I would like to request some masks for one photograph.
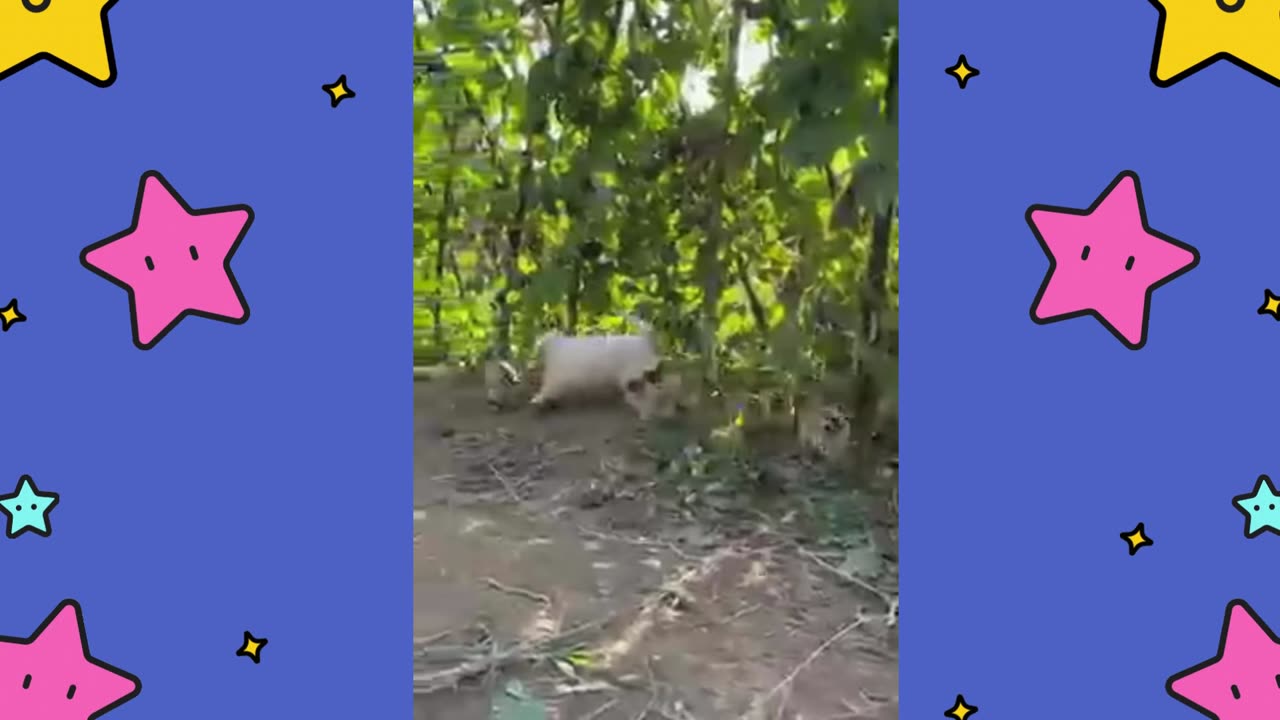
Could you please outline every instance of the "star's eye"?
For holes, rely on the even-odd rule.
[[[198,260],[198,253],[196,247],[193,245],[189,246],[189,250],[192,260]]]
[[[145,256],[145,263],[149,271],[154,271],[155,267],[154,263],[151,256]]]
[[[1126,271],[1132,270],[1135,260],[1135,256],[1129,256],[1126,262],[1125,267]]]
[[[1222,12],[1231,13],[1239,11],[1243,6],[1246,0],[1217,0],[1217,5]]]
[[[1090,252],[1090,246],[1086,245],[1082,249],[1081,260],[1083,261],[1087,260]]]
[[[1241,696],[1238,686],[1233,684],[1231,687],[1231,692],[1235,700],[1240,700]]]
[[[22,685],[23,689],[29,689],[32,681],[32,676],[28,673],[24,678]]]
[[[66,698],[69,700],[73,699],[76,691],[76,685],[73,684],[68,687]]]

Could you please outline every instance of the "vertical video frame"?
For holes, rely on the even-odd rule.
[[[541,719],[898,718],[898,277],[897,0],[414,0],[414,607],[414,718],[438,720]]]

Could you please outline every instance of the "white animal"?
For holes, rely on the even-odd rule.
[[[542,381],[539,391],[530,402],[535,406],[546,407],[563,400],[620,392],[628,404],[644,419],[665,413],[666,397],[671,393],[662,391],[661,358],[650,326],[634,318],[629,319],[640,330],[635,334],[569,336],[557,332],[545,335],[539,342],[542,370]]]

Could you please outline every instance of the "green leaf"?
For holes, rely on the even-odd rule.
[[[495,692],[490,716],[491,720],[547,720],[548,715],[545,703],[527,694],[522,684],[517,680],[510,680],[503,689]]]
[[[783,145],[783,152],[788,161],[800,167],[811,166],[824,166],[828,164],[837,150],[852,144],[855,138],[853,130],[845,119],[839,116],[819,116],[800,119],[787,135]]]

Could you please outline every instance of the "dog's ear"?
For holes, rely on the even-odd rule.
[[[663,365],[660,360],[653,368],[646,372],[645,372],[643,377],[644,381],[650,384],[658,384],[662,379],[663,369]]]

